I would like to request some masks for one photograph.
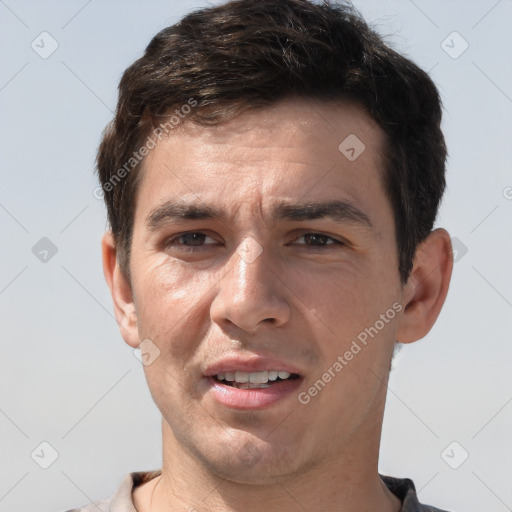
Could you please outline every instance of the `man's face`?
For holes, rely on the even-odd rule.
[[[185,126],[161,142],[147,157],[137,199],[130,266],[139,340],[149,339],[161,353],[145,370],[152,397],[162,414],[171,439],[195,460],[220,476],[246,482],[264,482],[272,475],[285,478],[322,464],[335,465],[342,454],[365,455],[361,447],[380,432],[387,374],[400,317],[396,306],[403,303],[392,209],[383,187],[383,132],[360,108],[349,104],[333,105],[289,100],[264,110],[253,111],[218,127]],[[292,378],[269,381],[277,372],[288,372]],[[252,386],[239,381],[254,380]]]

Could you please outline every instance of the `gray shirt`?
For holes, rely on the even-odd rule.
[[[95,502],[80,508],[76,508],[66,512],[137,512],[133,504],[132,493],[135,488],[153,479],[161,474],[161,469],[148,472],[133,472],[126,475],[122,480],[120,485],[111,498]],[[402,503],[402,507],[399,512],[446,512],[434,507],[420,504],[418,500],[414,484],[410,479],[400,479],[381,475],[381,478],[388,488],[399,498]]]

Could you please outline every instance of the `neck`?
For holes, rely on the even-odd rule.
[[[344,443],[348,448],[327,460],[321,465],[316,465],[297,475],[292,475],[264,484],[239,483],[212,474],[178,442],[168,424],[163,419],[162,426],[164,455],[161,478],[155,480],[151,490],[151,512],[170,512],[175,510],[239,512],[259,512],[263,509],[267,512],[290,512],[300,510],[331,512],[365,512],[378,510],[382,512],[396,512],[400,510],[400,501],[387,488],[378,475],[377,463],[382,419],[369,422],[355,433],[348,443]]]

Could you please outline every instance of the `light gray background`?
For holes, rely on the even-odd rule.
[[[206,1],[0,1],[0,45],[1,173],[0,205],[1,243],[0,306],[1,323],[0,398],[0,512],[57,512],[111,495],[126,472],[160,468],[160,416],[150,397],[139,361],[121,338],[112,315],[111,300],[101,271],[100,242],[106,219],[103,203],[95,198],[94,158],[102,129],[112,116],[119,77],[157,31]],[[447,302],[435,327],[424,341],[405,347],[397,370],[392,374],[383,434],[380,468],[382,473],[414,479],[422,501],[444,508],[467,512],[497,512],[512,510],[512,386],[510,369],[512,320],[512,171],[512,1],[361,0],[354,3],[392,46],[430,71],[443,96],[445,109],[444,128],[449,148],[448,186],[438,223],[456,237],[459,253]],[[31,250],[42,237],[48,237],[59,251],[42,263]],[[48,50],[52,41],[40,32],[47,31],[60,46],[45,60],[31,48],[32,41]],[[37,465],[51,462],[51,450],[41,442],[46,441],[59,453],[56,461],[46,470]],[[457,469],[452,469],[464,458],[466,450],[470,457]],[[452,58],[464,48],[465,40],[470,46],[457,58]]]

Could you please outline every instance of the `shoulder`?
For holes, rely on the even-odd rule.
[[[70,509],[64,512],[136,512],[133,504],[132,493],[135,488],[147,482],[161,473],[161,470],[153,470],[155,471],[134,472],[126,474],[122,479],[119,486],[113,495],[109,498],[93,502],[87,505],[81,507]]]
[[[110,512],[110,508],[111,498],[103,500],[94,502],[86,506],[72,509],[65,511],[66,512]]]
[[[381,478],[391,492],[397,496],[401,500],[402,504],[401,512],[449,512],[444,510],[429,505],[421,504],[418,499],[415,486],[412,480],[405,478],[396,478],[388,476],[380,475]]]

